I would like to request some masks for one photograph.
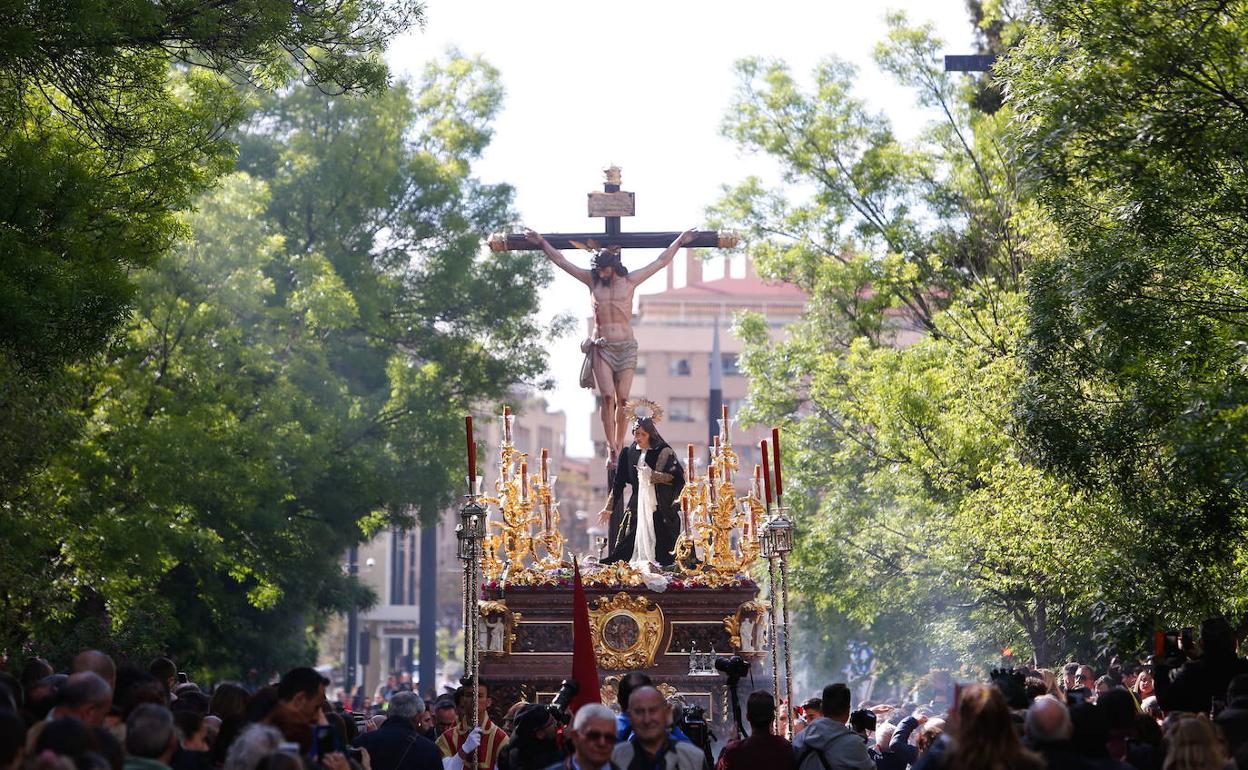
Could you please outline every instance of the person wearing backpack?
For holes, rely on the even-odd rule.
[[[822,694],[823,716],[815,720],[795,737],[793,747],[799,770],[875,770],[875,765],[868,753],[864,740],[846,726],[850,716],[852,693],[845,683],[834,683],[825,687]]]

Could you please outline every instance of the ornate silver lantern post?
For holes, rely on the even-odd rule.
[[[760,536],[763,554],[768,558],[772,591],[772,615],[773,672],[778,668],[778,656],[782,649],[784,660],[784,669],[787,733],[790,738],[793,734],[793,690],[791,666],[790,617],[788,598],[788,554],[793,550],[794,536],[794,526],[784,507],[778,507],[776,513],[767,521]],[[780,591],[778,602],[776,592],[776,565],[779,561],[780,578],[779,585]],[[778,620],[778,615],[782,611],[782,620]],[[779,686],[777,674],[777,691]]]
[[[777,705],[781,702],[782,691],[780,684],[779,661],[780,652],[777,615],[781,609],[777,590],[778,584],[777,561],[772,533],[768,525],[770,520],[760,528],[758,537],[761,555],[767,559],[769,576],[770,594],[770,605],[768,611],[769,628],[768,633],[771,646],[771,658],[773,678],[773,697]],[[781,727],[777,724],[776,729],[778,734]]]
[[[470,492],[459,512],[459,521],[456,528],[458,558],[463,562],[464,676],[462,681],[472,689],[471,729],[479,727],[479,691],[478,600],[480,592],[480,567],[483,554],[483,542],[486,535],[487,510],[480,501],[482,478],[469,478]],[[479,765],[478,753],[474,749],[471,766],[475,770]]]

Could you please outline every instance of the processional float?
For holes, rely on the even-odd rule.
[[[707,695],[713,712],[718,701],[697,678],[716,675],[712,664],[717,651],[760,659],[769,652],[773,695],[777,702],[793,703],[788,598],[788,554],[792,551],[794,526],[782,501],[780,435],[774,428],[771,443],[760,441],[763,464],[756,467],[743,495],[735,488],[741,461],[732,443],[732,421],[725,406],[704,472],[698,474],[694,444],[687,444],[685,485],[678,499],[681,513],[673,566],[658,573],[640,570],[623,561],[601,565],[593,555],[581,558],[583,582],[590,600],[591,632],[600,672],[641,670],[670,680],[658,686],[668,697]],[[513,701],[553,695],[554,684],[567,675],[571,649],[570,614],[563,603],[570,601],[572,560],[559,527],[561,516],[548,450],[543,448],[534,465],[512,442],[515,415],[504,406],[497,455],[497,478],[492,495],[483,494],[471,417],[466,417],[469,493],[459,513],[457,529],[458,555],[463,564],[464,682],[473,688],[473,727],[484,655],[495,704],[504,709]],[[769,600],[761,600],[752,574],[760,556],[767,561]],[[608,674],[600,685],[606,703],[612,698],[618,675]],[[789,719],[776,730],[792,735],[791,708]]]

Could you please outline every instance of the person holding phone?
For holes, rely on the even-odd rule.
[[[1153,682],[1160,707],[1167,713],[1178,711],[1196,713],[1208,713],[1211,709],[1214,698],[1224,698],[1231,679],[1240,674],[1248,674],[1248,662],[1237,656],[1234,633],[1224,617],[1212,617],[1201,623],[1198,655],[1195,643],[1184,640],[1180,642],[1180,650],[1191,659],[1186,662],[1173,659],[1159,658],[1154,661]],[[1170,677],[1171,669],[1176,669],[1174,676]]]

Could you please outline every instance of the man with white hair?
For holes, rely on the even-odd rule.
[[[426,707],[419,695],[410,691],[399,691],[392,696],[387,711],[387,718],[378,729],[362,734],[356,738],[354,745],[368,752],[372,770],[440,770],[443,765],[441,754],[434,742],[420,734],[419,729],[422,715]]]
[[[1068,708],[1058,699],[1051,695],[1044,695],[1036,698],[1027,711],[1024,724],[1025,744],[1044,758],[1047,768],[1058,769],[1082,767],[1084,763],[1083,759],[1076,754],[1070,743],[1073,727]]]
[[[566,736],[573,747],[574,753],[561,762],[551,766],[546,770],[621,770],[611,759],[616,743],[616,717],[613,711],[600,704],[593,703],[583,705],[578,709]]]
[[[658,689],[652,686],[644,686],[630,693],[628,701],[628,713],[633,731],[631,739],[615,746],[611,759],[618,765],[629,770],[642,767],[648,770],[701,770],[707,767],[707,762],[702,750],[691,743],[673,741],[669,733],[672,709]]]

